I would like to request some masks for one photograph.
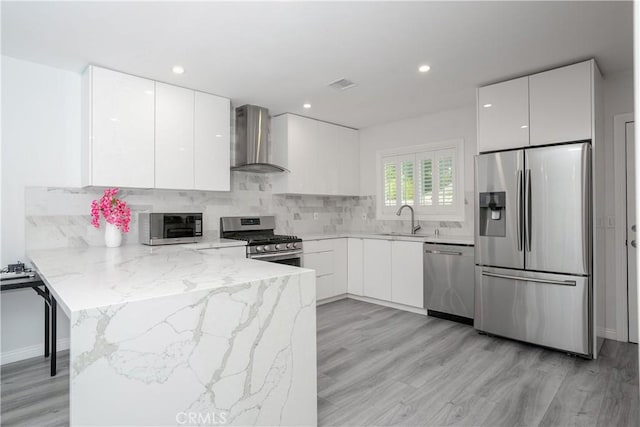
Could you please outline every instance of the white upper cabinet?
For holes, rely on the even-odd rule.
[[[220,191],[230,191],[230,100],[225,98],[96,67],[90,65],[83,77],[82,113],[83,117],[82,150],[82,186],[105,186]]]
[[[155,188],[174,189],[194,189],[194,91],[158,82],[156,86],[156,126],[155,149]]]
[[[228,99],[196,91],[195,96],[194,145],[194,173],[195,189],[213,191],[230,191],[230,100]]]
[[[540,145],[587,140],[593,140],[594,117],[594,76],[599,72],[594,60],[579,63],[484,87],[478,89],[478,151],[483,152]]]
[[[596,64],[591,60],[572,65],[536,74],[529,77],[530,99],[531,145],[539,145],[592,139],[593,71]]]
[[[88,69],[83,78],[83,106],[82,159],[82,186],[104,186],[150,188],[154,187],[154,81],[92,66]]]
[[[478,152],[493,151],[521,147],[529,145],[529,98],[528,77],[524,77],[479,88],[478,93]]]
[[[274,193],[334,195],[359,195],[359,145],[358,132],[352,129],[290,114],[285,114],[272,119],[273,163],[288,168],[291,172],[274,175],[273,182]]]

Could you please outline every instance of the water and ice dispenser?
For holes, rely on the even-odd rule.
[[[506,237],[506,192],[483,192],[479,194],[479,232],[480,236]]]

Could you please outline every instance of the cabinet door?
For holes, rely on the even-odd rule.
[[[155,160],[155,188],[178,189],[194,189],[194,91],[161,83],[156,83],[156,127]]]
[[[314,150],[315,144],[312,138],[309,134],[309,128],[305,119],[301,117],[291,115],[287,115],[288,166],[290,173],[280,177],[287,180],[287,184],[283,190],[287,193],[302,194],[309,193],[316,179],[316,176],[319,171],[316,154]]]
[[[89,136],[91,143],[89,182],[94,186],[153,188],[154,181],[154,81],[95,67],[89,70],[91,74],[91,135]]]
[[[335,195],[339,193],[340,181],[340,175],[339,160],[343,153],[341,149],[341,142],[342,136],[341,127],[314,120],[310,120],[310,127],[310,131],[313,135],[315,158],[317,165],[321,167],[322,173],[319,173],[314,177],[312,190],[316,194],[331,195]]]
[[[391,301],[391,242],[383,240],[364,239],[364,276],[363,292],[365,296],[387,301]]]
[[[348,277],[347,281],[348,285],[348,294],[363,296],[363,239],[348,238],[348,253],[347,257],[348,261]]]
[[[529,100],[528,77],[520,78],[484,87],[478,89],[478,151],[483,152],[529,146]]]
[[[333,239],[334,277],[334,282],[333,291],[334,295],[342,295],[347,293],[348,258],[347,239]]]
[[[530,76],[530,109],[531,131],[531,145],[540,145],[553,143],[586,140],[591,139],[592,119],[592,61],[587,61],[537,74]]]
[[[336,152],[339,170],[339,175],[338,194],[343,195],[352,196],[359,195],[360,189],[360,160],[359,139],[357,131],[349,128],[340,127],[340,136]]]
[[[195,92],[194,147],[194,186],[196,190],[223,191],[230,191],[230,103],[228,99],[200,92]]]
[[[416,307],[423,308],[424,304],[423,290],[424,286],[423,281],[423,244],[419,242],[412,242],[394,241],[392,244],[392,265],[391,269],[392,273],[392,301],[398,303]]]

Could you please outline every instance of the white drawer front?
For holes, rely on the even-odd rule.
[[[303,249],[304,253],[313,253],[320,252],[329,251],[333,250],[334,239],[330,239],[326,240],[306,241],[303,242]]]
[[[306,268],[312,269],[316,271],[316,276],[321,276],[334,273],[333,256],[333,252],[319,252],[321,253],[303,254],[303,267]]]

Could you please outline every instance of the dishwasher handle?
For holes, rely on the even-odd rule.
[[[463,254],[462,252],[452,251],[431,250],[430,250],[425,250],[425,253],[434,254],[451,255],[462,256]]]

